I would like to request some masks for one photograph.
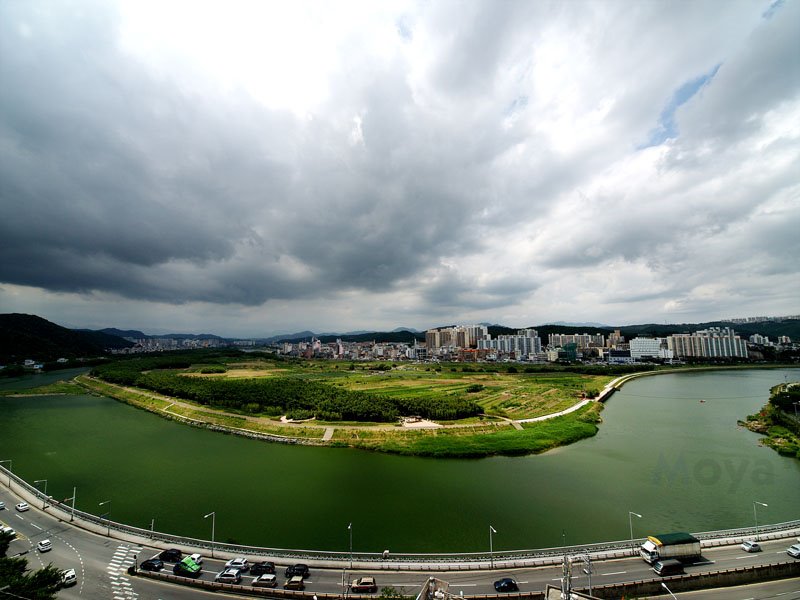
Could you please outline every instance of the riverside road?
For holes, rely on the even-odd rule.
[[[4,489],[0,493],[0,500],[5,501],[6,509],[0,512],[0,521],[14,528],[18,536],[9,549],[9,556],[21,554],[27,558],[31,568],[39,568],[51,563],[61,569],[74,568],[78,576],[77,586],[61,590],[59,598],[140,600],[196,598],[208,592],[127,575],[127,567],[157,554],[162,548],[135,544],[111,538],[76,527],[41,508],[41,503],[31,503],[31,510],[20,513],[13,508],[20,498]],[[364,575],[375,575],[379,588],[391,586],[408,595],[415,595],[428,577],[434,576],[449,582],[451,591],[467,595],[494,594],[493,581],[504,576],[515,577],[522,591],[542,590],[548,584],[556,584],[561,574],[561,567],[548,567],[473,571],[425,572],[405,571],[401,572],[358,570],[344,572],[340,569],[321,568],[313,566],[305,587],[308,593],[342,593],[342,582]],[[689,573],[787,561],[786,548],[796,539],[788,538],[762,542],[763,552],[748,554],[737,545],[705,549],[703,555],[705,562],[686,568]],[[638,557],[593,562],[592,584],[597,585],[653,578],[652,569]],[[202,579],[211,580],[223,568],[224,559],[204,558]],[[36,549],[36,542],[50,538],[54,547],[49,553],[39,553]],[[575,586],[588,586],[588,578],[576,567],[579,577],[572,577]],[[283,570],[289,563],[285,560],[276,563],[279,587],[283,580]],[[251,580],[248,575],[242,582],[248,586]]]

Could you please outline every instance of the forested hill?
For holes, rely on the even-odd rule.
[[[134,345],[119,337],[99,332],[77,331],[66,328],[34,315],[12,313],[0,315],[0,364],[20,362],[26,359],[41,361],[51,361],[62,357],[66,358],[91,357],[103,354],[110,348],[128,347]]]

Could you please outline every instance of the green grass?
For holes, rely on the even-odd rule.
[[[79,385],[71,381],[60,381],[54,383],[24,390],[9,390],[1,391],[0,395],[44,395],[63,394],[78,395],[84,393],[84,389]]]
[[[542,422],[525,424],[521,431],[497,417],[520,419],[557,412],[578,402],[584,390],[602,388],[613,376],[584,375],[566,372],[518,373],[472,371],[464,372],[451,366],[438,370],[424,365],[408,365],[382,372],[370,370],[368,365],[358,364],[352,372],[348,365],[325,361],[279,362],[254,360],[246,362],[226,362],[227,373],[211,377],[235,377],[237,372],[252,372],[254,377],[283,377],[313,381],[394,398],[426,398],[434,401],[438,399],[467,398],[479,404],[487,415],[446,422],[448,426],[431,429],[412,429],[390,424],[314,421],[301,425],[284,425],[266,416],[244,415],[238,411],[212,409],[182,400],[176,403],[173,399],[142,390],[133,391],[85,377],[79,380],[96,393],[103,394],[168,417],[164,412],[228,428],[273,434],[286,437],[321,439],[327,426],[335,428],[330,446],[345,446],[399,454],[438,457],[473,457],[538,453],[594,435],[597,430],[598,415],[601,405],[593,403],[576,413]],[[193,365],[188,371],[196,374],[204,365]]]
[[[351,446],[399,454],[444,458],[475,458],[496,455],[521,455],[541,452],[595,435],[598,429],[593,418],[602,405],[589,406],[572,414],[537,423],[526,424],[522,432],[511,427],[498,427],[496,431],[465,434],[457,429],[425,430],[388,438],[377,444],[372,440],[351,441]]]

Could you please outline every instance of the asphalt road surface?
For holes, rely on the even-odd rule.
[[[20,554],[28,558],[30,568],[39,568],[51,563],[61,569],[74,568],[78,577],[77,585],[60,591],[59,599],[165,600],[221,596],[199,590],[148,579],[128,576],[127,568],[134,563],[156,555],[163,549],[122,542],[75,527],[33,504],[27,512],[17,512],[13,506],[21,500],[2,488],[0,498],[7,507],[0,512],[0,522],[15,528],[18,537],[9,548],[8,556]],[[561,575],[561,566],[488,571],[412,572],[406,571],[398,572],[361,570],[349,572],[312,567],[306,585],[306,592],[342,593],[342,583],[366,575],[375,576],[379,588],[391,586],[407,595],[415,595],[428,577],[434,576],[450,583],[450,592],[468,595],[494,593],[493,582],[501,577],[512,577],[517,580],[521,591],[543,590],[547,584],[557,584]],[[786,550],[795,539],[762,542],[763,551],[759,553],[746,553],[737,545],[704,550],[702,563],[686,567],[686,573],[781,562],[789,559]],[[680,597],[704,599],[800,598],[798,579],[721,590],[718,595],[713,591],[681,593]],[[638,558],[593,562],[592,584],[597,585],[653,578],[651,567]],[[202,578],[210,581],[223,568],[225,560],[215,559],[205,556]],[[582,573],[583,563],[577,563],[573,569],[573,585],[579,587],[588,586],[588,577]],[[275,563],[279,588],[284,582],[284,569],[289,564],[285,561]],[[53,546],[51,551],[42,554],[36,548],[36,542],[49,538]],[[243,585],[250,585],[253,577],[248,574],[242,580]],[[167,563],[164,568],[171,572],[172,563]]]

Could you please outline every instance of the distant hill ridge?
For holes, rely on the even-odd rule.
[[[126,330],[108,328],[97,331],[68,329],[35,315],[11,313],[0,315],[0,364],[20,362],[26,359],[49,361],[63,357],[68,358],[98,356],[105,353],[108,349],[129,347],[134,345],[123,338],[226,339],[214,334],[182,334],[148,335],[138,330]],[[732,327],[743,339],[757,333],[776,341],[778,336],[788,336],[794,340],[800,339],[800,318],[782,319],[749,323],[736,323],[725,321],[673,324],[646,324],[615,327],[572,324],[548,324],[529,327],[537,330],[544,344],[551,333],[583,333],[608,335],[616,329],[628,340],[638,336],[664,337],[672,334],[693,332],[711,327]],[[357,342],[411,343],[425,340],[425,331],[399,328],[389,332],[352,332],[348,334],[315,334],[312,330],[263,338],[252,338],[261,343],[292,342],[316,338],[325,343],[336,341]],[[520,329],[495,324],[486,326],[492,336],[514,334]]]
[[[89,357],[102,355],[110,348],[120,348],[129,347],[133,344],[119,337],[96,331],[78,331],[65,328],[35,315],[11,313],[0,315],[0,364],[11,362],[19,362],[29,359],[44,361],[51,361],[61,358]]]

